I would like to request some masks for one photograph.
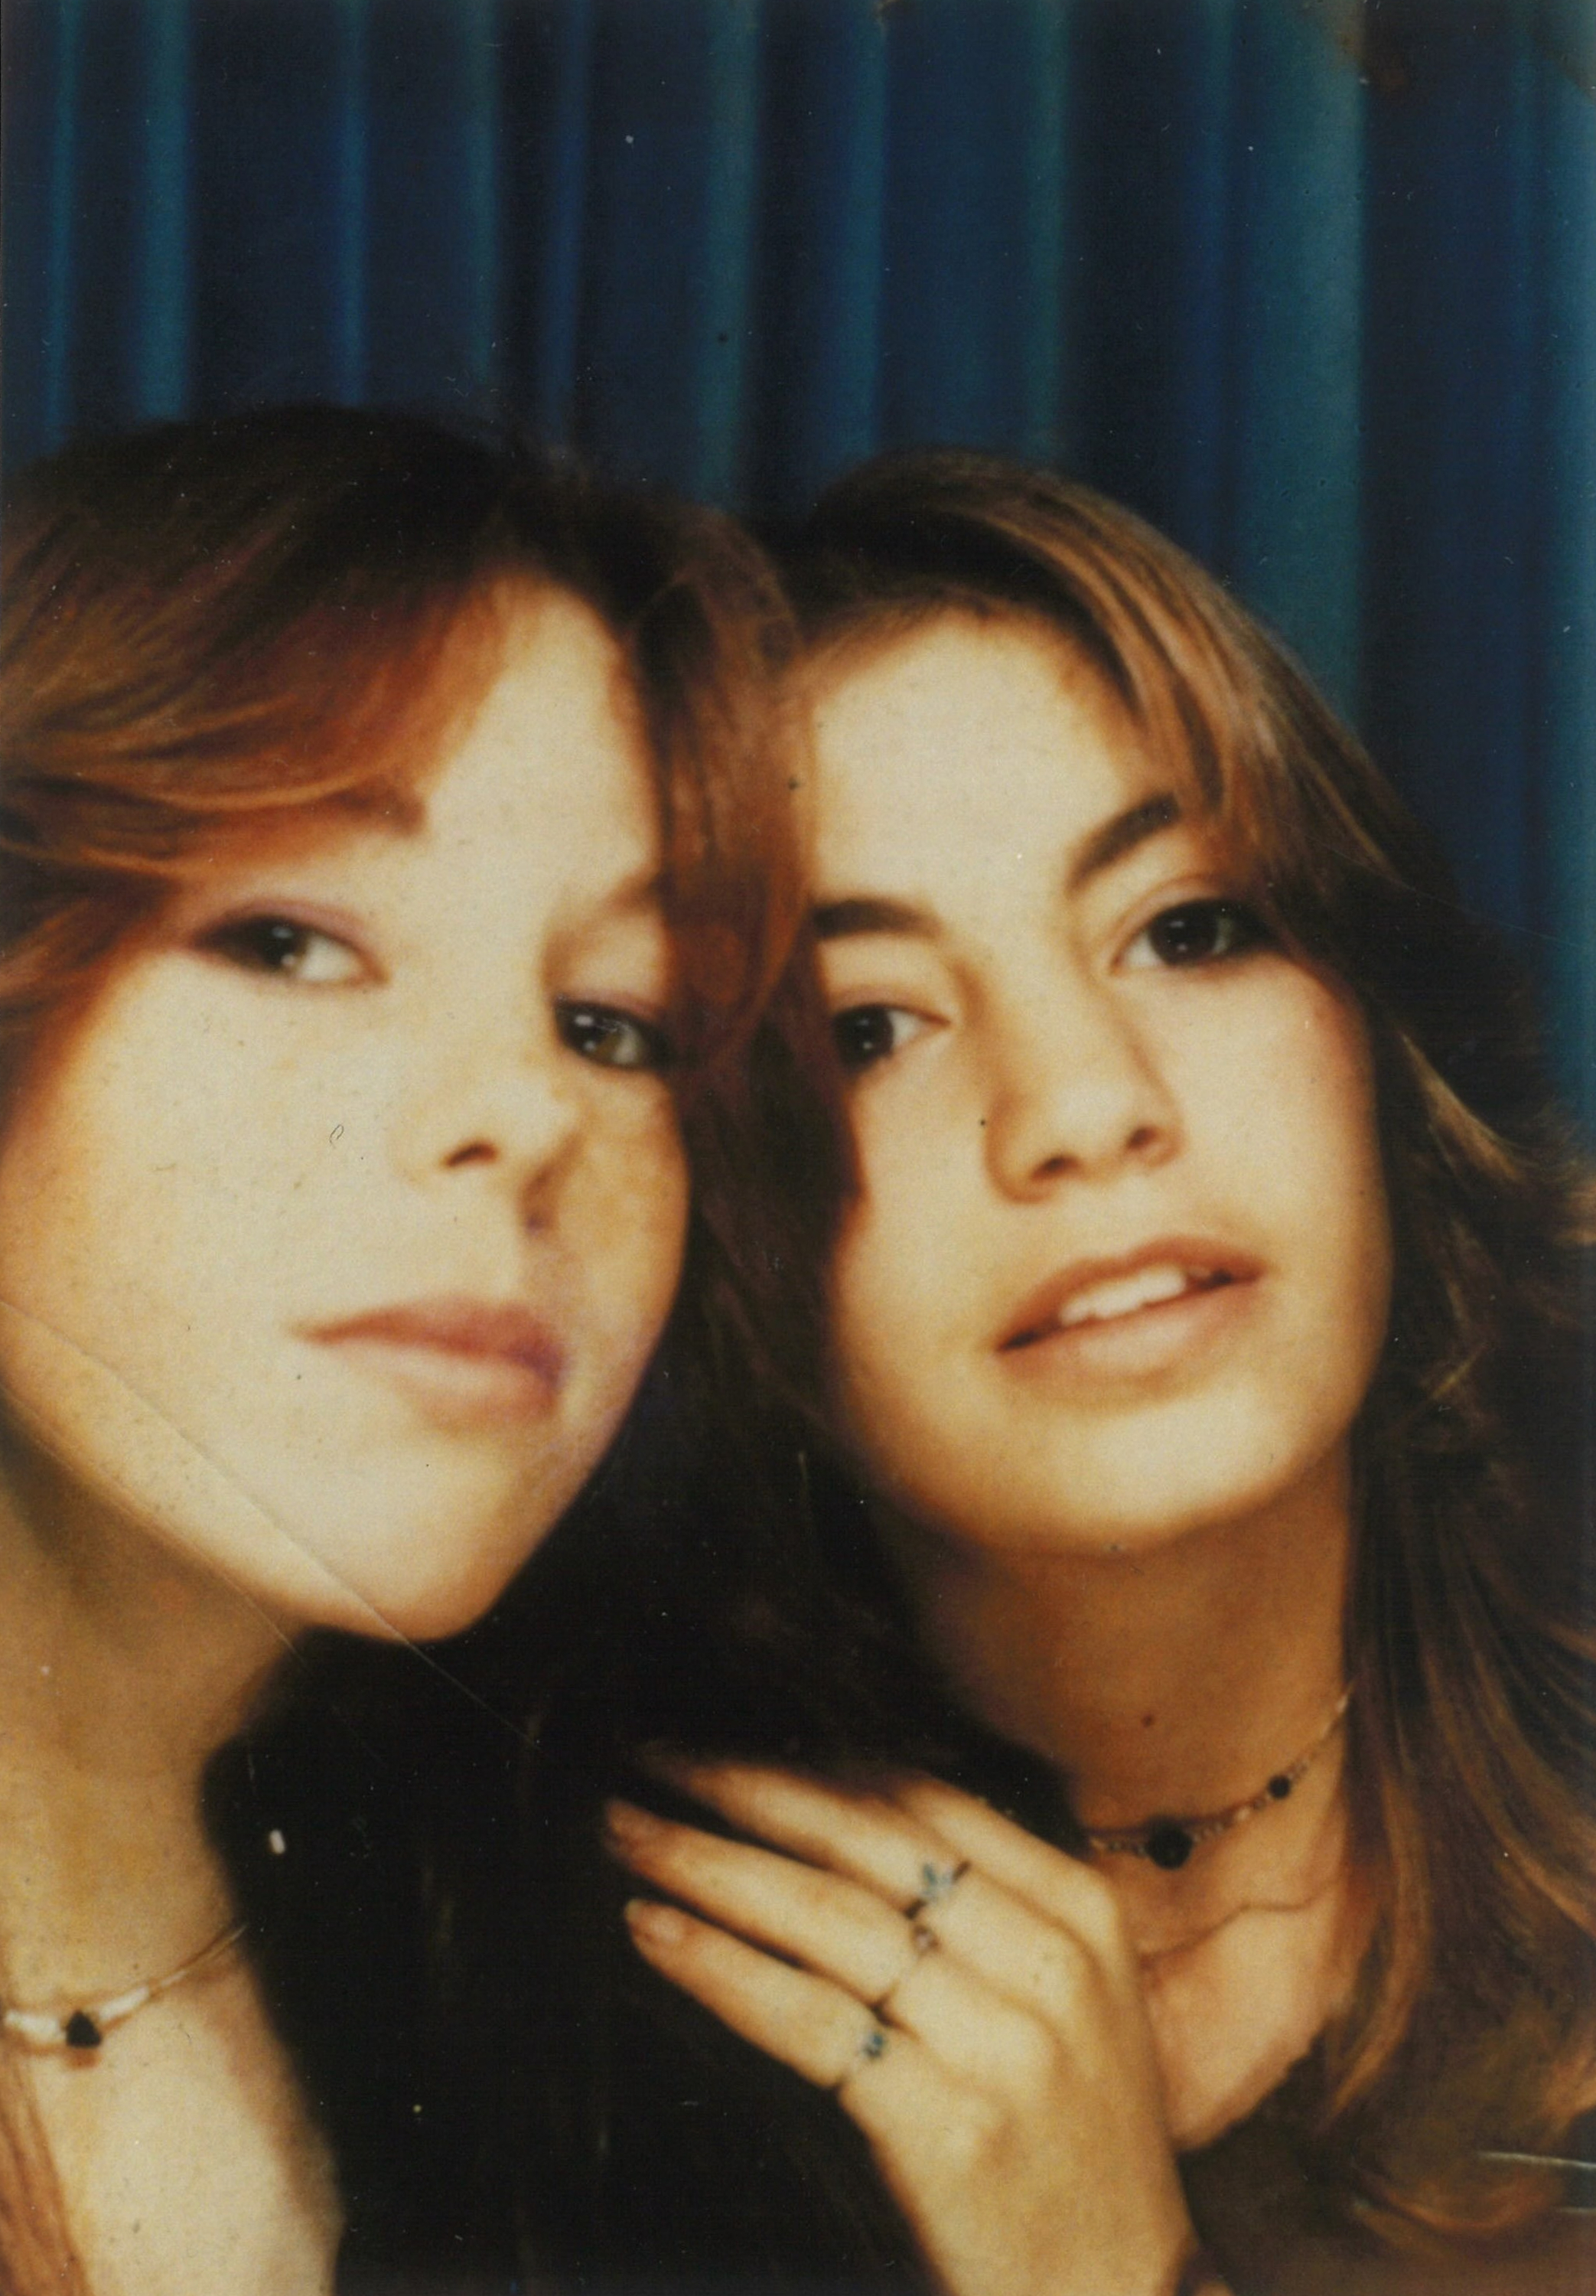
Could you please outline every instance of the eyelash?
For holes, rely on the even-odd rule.
[[[1192,970],[1228,962],[1266,942],[1270,936],[1261,920],[1244,904],[1226,898],[1205,898],[1182,901],[1160,912],[1141,929],[1126,948],[1126,956],[1145,942],[1158,970]],[[895,1023],[916,1018],[908,1008],[877,1002],[844,1008],[831,1018],[832,1037],[839,1059],[845,1070],[855,1075],[888,1060],[903,1048]],[[1224,946],[1193,950],[1167,946],[1160,952],[1158,939],[1161,934],[1166,943],[1198,922],[1212,929]],[[888,1041],[882,1043],[869,1040],[883,1023],[888,1024]]]
[[[299,980],[315,943],[323,944],[348,963],[336,980],[310,980],[306,985],[315,988],[356,985],[371,976],[368,962],[350,943],[320,927],[277,913],[268,912],[226,921],[206,934],[199,946],[245,971],[279,979]],[[590,1000],[562,1000],[556,1007],[556,1026],[561,1043],[586,1061],[621,1071],[663,1073],[672,1066],[675,1052],[665,1030],[633,1012]]]
[[[896,1040],[879,1046],[861,1041],[876,1023],[914,1018],[905,1008],[880,1003],[851,1007],[834,1014],[831,1024],[833,1042],[840,1064],[848,1073],[857,1073],[888,1058],[903,1047]]]
[[[561,1040],[569,1049],[596,1064],[625,1071],[663,1073],[673,1065],[674,1050],[667,1034],[658,1025],[626,1010],[585,1000],[561,1002],[556,1007],[557,1025]]]
[[[303,980],[313,945],[323,944],[348,963],[336,980],[309,980],[305,984],[315,988],[354,985],[371,977],[370,963],[351,943],[324,929],[278,913],[266,912],[225,921],[204,936],[199,946],[240,969],[277,979]]]
[[[1183,901],[1160,911],[1134,937],[1125,950],[1126,959],[1141,944],[1147,944],[1157,964],[1165,969],[1191,969],[1225,962],[1265,943],[1270,936],[1262,922],[1248,906],[1232,898],[1208,897]],[[1197,920],[1215,928],[1227,942],[1221,947],[1193,950],[1170,947],[1160,953],[1155,936],[1178,932]]]

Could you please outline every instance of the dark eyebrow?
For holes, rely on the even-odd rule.
[[[812,921],[817,939],[826,941],[858,935],[894,933],[936,939],[938,929],[931,914],[915,906],[883,898],[855,897],[817,906]]]
[[[1178,798],[1171,791],[1142,800],[1116,816],[1089,834],[1068,865],[1066,890],[1072,895],[1144,842],[1176,824],[1183,814]],[[868,934],[896,934],[934,939],[940,936],[936,916],[917,906],[883,897],[855,896],[818,905],[812,916],[815,937],[821,942]]]
[[[1112,817],[1088,836],[1070,863],[1066,878],[1066,889],[1072,895],[1150,839],[1180,821],[1182,810],[1178,797],[1166,791],[1138,803]],[[818,905],[812,918],[816,939],[823,942],[858,935],[900,934],[931,939],[938,937],[938,924],[933,914],[914,906],[882,897],[858,896]]]
[[[1088,836],[1069,865],[1065,885],[1071,895],[1082,890],[1085,884],[1120,861],[1141,844],[1178,822],[1182,810],[1178,798],[1172,792],[1166,792],[1142,801],[1115,816]]]

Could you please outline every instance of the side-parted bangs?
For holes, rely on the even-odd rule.
[[[1596,1820],[1588,1803],[1596,1660],[1588,1564],[1592,1192],[1587,1167],[1545,1081],[1531,997],[1503,943],[1461,904],[1441,854],[1291,657],[1213,578],[1129,511],[1055,475],[963,450],[915,450],[870,463],[832,488],[790,547],[789,573],[810,661],[821,675],[944,613],[1023,619],[1095,669],[1192,814],[1208,821],[1283,946],[1355,998],[1370,1029],[1397,1259],[1392,1325],[1356,1436],[1360,1541],[1348,1627],[1354,1819],[1383,1903],[1356,2003],[1327,2035],[1321,2136],[1329,2185],[1368,2221],[1414,2234],[1488,2234],[1532,2218],[1557,2189],[1522,2156],[1555,2151],[1576,2116],[1596,2107]]]
[[[225,843],[322,810],[403,814],[495,672],[497,599],[504,591],[561,590],[590,606],[615,639],[631,676],[662,832],[662,898],[677,957],[676,1039],[684,1073],[736,1054],[782,966],[799,899],[782,774],[764,767],[778,726],[772,676],[788,652],[788,615],[761,556],[727,520],[661,497],[607,488],[522,447],[480,441],[401,416],[310,406],[168,427],[76,446],[25,474],[5,507],[0,667],[0,1032],[12,1040],[93,980],[125,935]]]

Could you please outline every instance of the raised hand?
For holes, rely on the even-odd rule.
[[[1222,2284],[1191,2267],[1196,2243],[1174,2166],[1136,1963],[1111,1891],[1097,1875],[955,1790],[925,1779],[869,1792],[744,1764],[672,1762],[670,1780],[757,1841],[733,1841],[617,1803],[610,1810],[611,1847],[634,1873],[694,1911],[639,1899],[627,1907],[633,1937],[648,1961],[746,2038],[836,2096],[869,2139],[880,2169],[949,2296],[1165,2296]]]

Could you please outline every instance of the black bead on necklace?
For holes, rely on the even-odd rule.
[[[1345,1717],[1352,1693],[1348,1685],[1314,1740],[1285,1768],[1271,1775],[1258,1793],[1222,1811],[1199,1816],[1157,1816],[1140,1827],[1113,1832],[1085,1832],[1084,1842],[1092,1855],[1122,1855],[1142,1857],[1165,1871],[1176,1871],[1184,1866],[1196,1848],[1229,1833],[1276,1803],[1285,1801],[1316,1759]]]
[[[61,2049],[81,2053],[98,2052],[108,2032],[151,2003],[219,1961],[244,1935],[246,1923],[234,1921],[180,1966],[154,1980],[146,1980],[107,1999],[75,2007],[66,2013],[7,2005],[0,2008],[0,2032],[36,2050]]]

